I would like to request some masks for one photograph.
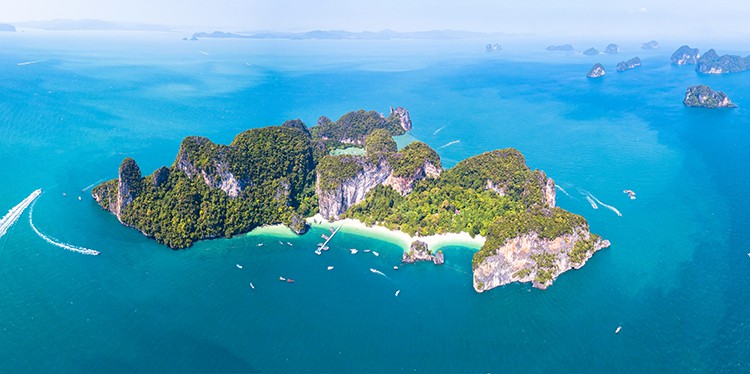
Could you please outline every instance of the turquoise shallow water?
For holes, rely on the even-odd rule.
[[[670,67],[667,56],[679,43],[654,52],[625,47],[623,55],[598,57],[611,72],[600,82],[584,78],[595,57],[539,53],[534,46],[488,55],[483,50],[484,41],[438,42],[268,41],[224,40],[183,42],[176,36],[45,34],[2,35],[0,59],[0,210],[10,209],[37,188],[45,189],[34,208],[34,223],[42,232],[63,242],[102,251],[99,257],[84,256],[49,245],[30,229],[27,211],[0,241],[0,372],[158,371],[427,372],[747,372],[750,347],[748,209],[750,138],[750,73],[716,77],[697,76],[690,68]],[[323,228],[301,237],[254,235],[202,242],[184,251],[171,251],[120,224],[80,190],[104,178],[113,178],[122,157],[133,156],[146,173],[172,161],[184,135],[203,135],[227,143],[240,131],[299,118],[311,126],[321,114],[334,118],[358,107],[386,112],[391,104],[409,108],[415,126],[412,135],[437,149],[446,165],[487,150],[514,146],[524,153],[530,166],[544,170],[571,196],[558,192],[558,205],[587,217],[593,231],[612,241],[612,247],[597,253],[582,269],[564,274],[545,292],[516,283],[479,295],[471,289],[471,248],[445,247],[448,266],[418,265],[389,270],[400,261],[401,247],[342,231],[322,257],[312,254]],[[703,82],[726,92],[740,107],[729,112],[686,109],[680,104],[686,86]],[[641,69],[615,74],[614,63],[637,54],[644,60]],[[583,190],[621,211],[622,218],[604,207],[591,209]],[[376,250],[382,255],[348,254],[351,247]],[[632,202],[621,190],[634,189],[639,198]],[[277,281],[280,275],[297,280],[291,285]],[[368,268],[382,269],[387,278],[370,272]]]

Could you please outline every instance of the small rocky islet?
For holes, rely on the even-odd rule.
[[[205,138],[195,136],[184,138],[173,165],[159,168],[151,175],[143,176],[135,160],[127,157],[120,165],[117,178],[96,186],[91,193],[101,207],[113,213],[120,222],[172,248],[186,248],[198,240],[239,235],[262,225],[285,224],[298,234],[304,234],[307,228],[306,218],[318,214],[327,219],[352,218],[364,223],[401,231],[414,237],[464,232],[485,237],[485,242],[472,259],[474,290],[481,292],[513,282],[531,282],[534,287],[545,289],[563,272],[581,267],[596,251],[609,246],[609,242],[590,232],[585,218],[555,206],[555,182],[540,171],[530,169],[519,151],[510,148],[487,152],[464,160],[449,169],[443,169],[438,154],[424,142],[413,142],[399,151],[393,138],[412,129],[409,114],[405,108],[392,108],[388,116],[362,110],[346,113],[336,121],[321,116],[317,125],[309,128],[301,120],[292,120],[278,126],[251,129],[239,134],[229,145],[216,144]],[[440,264],[446,260],[441,252],[432,253],[425,243],[415,240],[403,258],[404,262],[427,261]],[[333,155],[333,149],[364,147],[364,154]]]
[[[641,61],[639,57],[635,57],[626,61],[622,61],[617,64],[616,69],[619,72],[623,72],[627,70],[633,69],[641,66]]]
[[[587,75],[588,78],[599,78],[605,75],[606,73],[604,66],[600,63],[595,63],[589,71]]]
[[[690,86],[686,91],[683,103],[684,105],[690,107],[694,107],[714,109],[719,108],[735,108],[737,107],[728,97],[724,92],[712,90],[709,86],[703,85]]]

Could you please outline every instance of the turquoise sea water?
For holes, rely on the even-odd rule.
[[[181,34],[125,34],[17,33],[0,37],[0,211],[12,208],[37,188],[45,189],[33,208],[34,223],[41,232],[62,242],[102,251],[100,256],[83,256],[48,244],[30,229],[28,209],[0,241],[0,372],[171,371],[228,372],[748,372],[750,345],[750,231],[747,220],[750,152],[750,73],[716,77],[699,76],[689,67],[670,67],[667,57],[680,43],[645,52],[634,43],[618,56],[589,56],[543,53],[544,45],[508,46],[501,53],[485,54],[483,41],[318,41],[180,40]],[[263,234],[200,242],[188,250],[172,251],[121,225],[81,190],[98,181],[115,177],[117,166],[126,155],[136,159],[146,174],[173,161],[182,137],[199,134],[227,144],[240,131],[299,118],[311,126],[322,114],[334,119],[347,111],[363,108],[387,112],[390,105],[409,108],[415,126],[411,135],[437,149],[446,166],[487,150],[514,146],[525,154],[530,167],[545,170],[570,196],[558,191],[558,205],[586,217],[594,231],[614,243],[598,253],[581,270],[566,272],[545,292],[517,283],[476,295],[471,286],[471,248],[445,247],[447,267],[419,264],[392,271],[403,251],[397,245],[347,232],[338,234],[322,257],[312,253],[325,228],[300,237]],[[716,111],[689,109],[680,104],[686,87],[700,82],[726,92],[740,108]],[[616,74],[614,64],[637,55],[644,61],[640,69]],[[609,71],[600,82],[585,79],[586,71],[599,60]],[[621,211],[622,218],[603,206],[592,210],[582,191]],[[367,253],[349,254],[347,248],[378,250],[379,258]],[[638,199],[631,202],[622,189],[636,190]],[[295,284],[279,283],[278,276],[294,278]],[[721,53],[744,51],[725,46]],[[713,44],[694,45],[706,51]],[[379,268],[386,277],[368,271]]]

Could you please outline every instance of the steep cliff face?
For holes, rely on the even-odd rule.
[[[544,186],[542,190],[544,199],[544,203],[549,207],[552,208],[556,206],[556,190],[553,178],[547,178]]]
[[[390,186],[400,194],[404,196],[411,192],[416,181],[428,178],[439,178],[442,169],[434,165],[429,161],[425,161],[425,163],[412,175],[403,177],[397,176],[393,173],[390,174],[385,181],[384,184]]]
[[[588,78],[598,78],[604,76],[606,73],[603,65],[599,63],[594,64],[587,75]]]
[[[616,67],[616,71],[621,72],[636,68],[641,66],[641,61],[639,57],[635,57],[631,59],[626,61],[622,61],[618,63]]]
[[[735,108],[736,106],[723,91],[713,91],[710,87],[703,85],[698,85],[696,86],[692,86],[687,89],[683,103],[685,106],[707,108]]]
[[[229,197],[236,198],[248,183],[240,180],[229,170],[228,151],[228,147],[211,143],[209,139],[201,137],[188,137],[183,140],[175,162],[176,169],[184,172],[188,177],[192,178],[199,175],[209,187],[220,189],[226,193]]]
[[[741,56],[724,54],[726,55],[719,56],[714,49],[710,49],[697,60],[696,67],[696,72],[704,74],[724,74],[741,72],[750,69],[750,56],[743,58]]]
[[[675,65],[691,65],[696,64],[700,56],[700,52],[698,48],[691,48],[687,45],[683,45],[674,52],[671,57],[671,63]]]
[[[410,118],[409,111],[404,108],[399,106],[394,109],[393,107],[390,107],[390,115],[398,114],[399,118],[400,126],[407,132],[412,130],[412,122]]]
[[[569,270],[581,268],[590,257],[597,251],[610,245],[608,241],[591,234],[586,227],[581,226],[575,229],[572,234],[567,234],[551,239],[540,238],[536,233],[530,233],[506,240],[503,246],[496,249],[494,255],[486,257],[473,271],[473,284],[476,291],[481,293],[487,290],[513,282],[532,282],[533,287],[545,289],[552,284],[559,274]]]
[[[438,265],[444,264],[444,254],[439,250],[434,256],[430,251],[427,244],[421,241],[417,240],[411,243],[409,251],[405,251],[402,256],[402,263],[414,263],[420,261],[426,261],[433,262],[433,264]]]
[[[325,179],[321,176],[321,172],[325,173],[328,170],[320,170],[325,165],[319,165],[317,172],[316,193],[318,197],[319,212],[325,219],[339,219],[341,214],[345,212],[348,208],[362,201],[367,193],[373,188],[385,182],[393,170],[386,160],[382,160],[377,163],[369,163],[365,157],[346,157],[351,163],[356,163],[359,167],[357,172],[352,176],[346,178],[333,186],[326,186]]]
[[[105,209],[116,215],[118,219],[122,222],[121,216],[123,211],[140,193],[143,187],[140,168],[134,160],[128,157],[123,160],[118,170],[118,179],[109,181],[98,186],[92,190],[92,195],[97,202]]]

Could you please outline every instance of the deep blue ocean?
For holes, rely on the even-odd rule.
[[[84,256],[49,244],[32,231],[28,209],[0,240],[0,372],[587,372],[750,372],[750,198],[750,72],[720,76],[700,76],[690,67],[670,66],[669,57],[682,40],[652,51],[640,50],[640,43],[621,43],[622,53],[611,57],[544,52],[547,42],[503,43],[504,50],[486,54],[483,40],[444,41],[180,40],[183,35],[147,33],[114,34],[20,32],[0,35],[0,216],[38,188],[44,189],[33,208],[33,223],[42,233],[62,243],[99,250],[100,256]],[[240,131],[300,118],[310,127],[322,114],[333,119],[360,107],[386,113],[391,105],[409,109],[415,127],[410,135],[436,148],[446,167],[481,152],[508,147],[520,149],[531,167],[544,170],[568,194],[558,191],[558,205],[587,218],[593,231],[612,241],[581,269],[565,273],[545,292],[517,282],[479,295],[471,287],[471,248],[445,247],[447,267],[418,264],[393,271],[403,249],[389,242],[342,231],[331,243],[331,250],[318,257],[312,252],[325,229],[315,228],[305,236],[265,233],[201,242],[186,250],[173,251],[121,225],[91,199],[89,185],[115,176],[123,157],[135,157],[145,174],[174,161],[182,137],[198,134],[226,144]],[[681,103],[686,88],[700,82],[727,93],[739,109],[709,110],[686,108]],[[643,60],[643,67],[622,73],[614,72],[615,63],[636,56]],[[747,55],[748,49],[702,42],[690,46]],[[608,73],[601,81],[584,77],[594,62],[603,62]],[[583,191],[621,212],[621,217],[601,204],[593,210]],[[374,249],[382,255],[350,254],[347,248]],[[296,279],[294,284],[278,282],[279,275]],[[635,190],[638,200],[630,200],[623,189]],[[381,269],[386,277],[368,271]]]

